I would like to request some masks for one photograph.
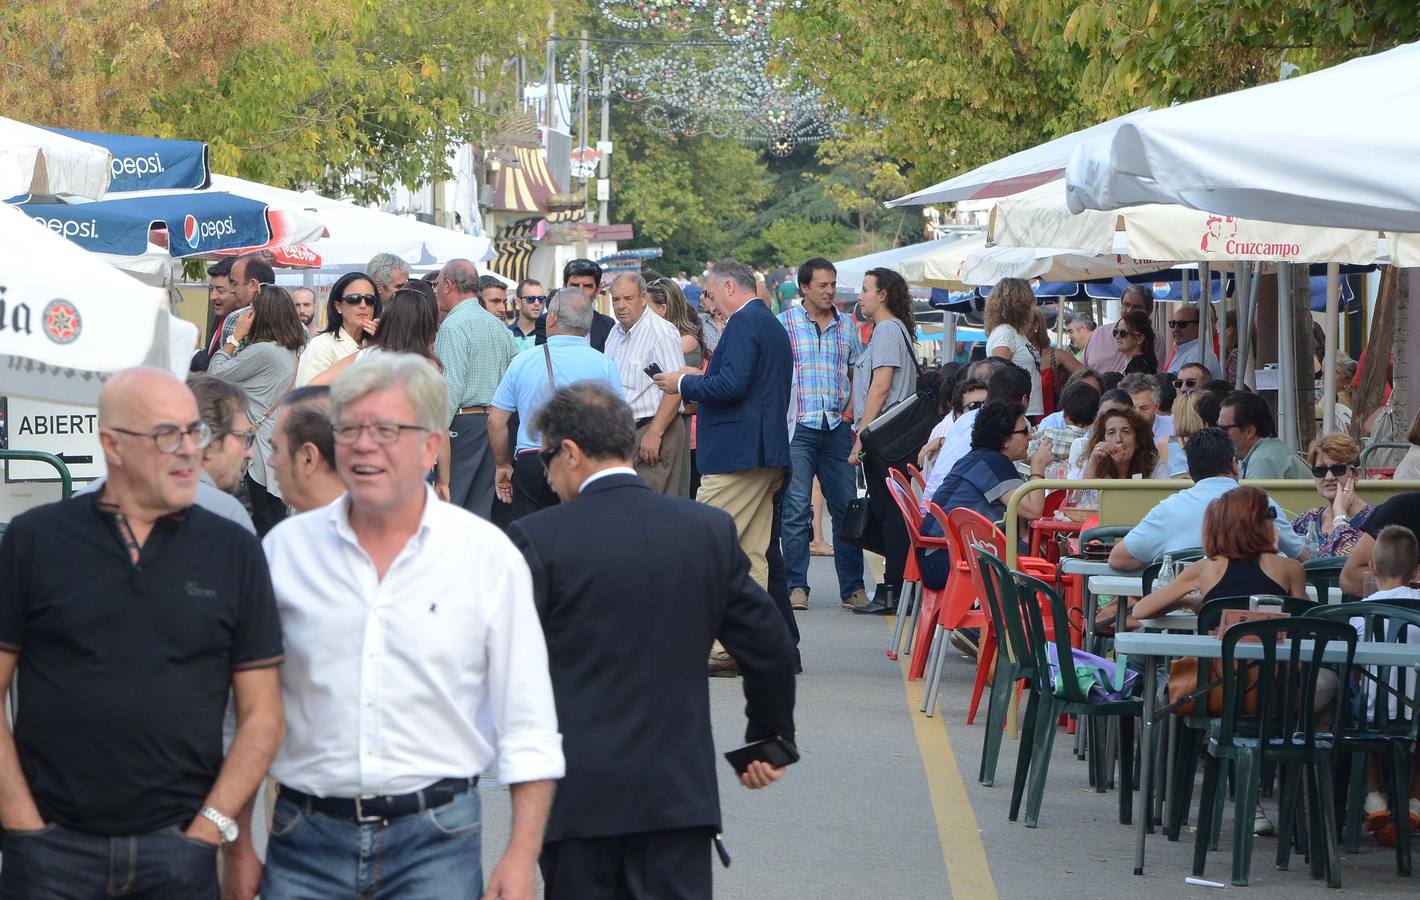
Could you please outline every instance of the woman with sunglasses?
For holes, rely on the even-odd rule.
[[[1299,516],[1292,525],[1295,533],[1302,536],[1305,549],[1311,558],[1347,556],[1359,541],[1375,508],[1357,495],[1354,488],[1359,471],[1360,445],[1346,434],[1333,433],[1313,443],[1308,453],[1308,460],[1317,490],[1326,503]]]
[[[1148,316],[1142,312],[1135,311],[1126,313],[1115,323],[1113,333],[1116,348],[1128,361],[1123,371],[1126,375],[1138,372],[1156,374],[1158,370],[1154,331]]]
[[[381,308],[372,279],[362,271],[343,275],[331,289],[327,306],[326,326],[323,332],[312,338],[303,353],[297,376],[297,386],[303,386],[337,362],[356,353],[375,332],[378,325]]]

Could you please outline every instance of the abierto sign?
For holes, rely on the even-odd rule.
[[[16,397],[7,401],[7,432],[10,449],[48,452],[60,457],[65,463],[75,481],[93,480],[104,475],[106,471],[98,435],[98,416],[96,408],[46,402]],[[7,483],[60,481],[58,472],[46,463],[8,459],[5,464],[5,479]]]

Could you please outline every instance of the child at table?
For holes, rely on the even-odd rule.
[[[1378,589],[1363,599],[1367,602],[1400,599],[1420,599],[1420,591],[1408,585],[1420,575],[1420,547],[1413,532],[1404,526],[1390,525],[1383,528],[1376,537],[1372,560],[1372,570]],[[1381,782],[1379,756],[1374,754],[1369,759],[1367,778],[1367,795],[1364,803],[1365,827],[1385,846],[1395,846],[1396,829]],[[1410,829],[1413,834],[1420,827],[1420,766],[1413,755],[1409,796]],[[1408,625],[1406,640],[1410,644],[1420,643],[1420,629]],[[1414,674],[1407,674],[1406,694],[1412,689]],[[1363,627],[1363,619],[1351,619],[1359,633]],[[1396,699],[1390,701],[1392,717],[1398,712]]]

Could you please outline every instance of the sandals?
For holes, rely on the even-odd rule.
[[[1364,825],[1365,830],[1373,835],[1380,844],[1389,847],[1395,847],[1397,840],[1397,832],[1394,821],[1389,810],[1380,810],[1366,814]],[[1420,828],[1420,817],[1412,811],[1409,815],[1410,830],[1413,835]]]

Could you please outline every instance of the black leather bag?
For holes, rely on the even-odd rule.
[[[920,366],[915,366],[917,377],[917,392],[881,412],[859,435],[862,448],[868,454],[890,467],[897,467],[907,462],[915,462],[919,452],[941,419],[938,412],[936,385],[925,385]],[[916,359],[904,328],[902,336],[908,347],[910,358]]]
[[[850,543],[864,550],[881,554],[883,550],[881,543],[882,527],[875,527],[875,517],[868,498],[864,496],[853,499],[848,505],[840,529],[840,536]]]

